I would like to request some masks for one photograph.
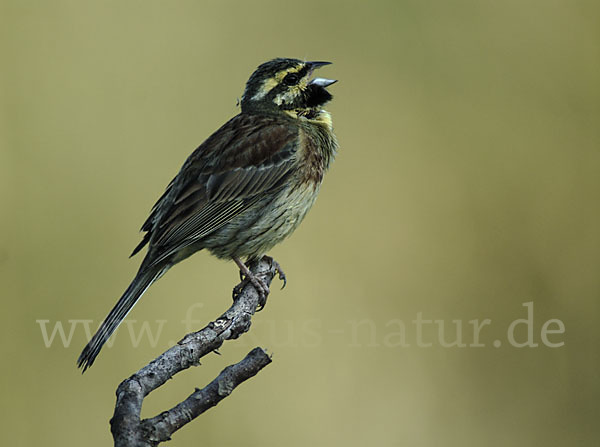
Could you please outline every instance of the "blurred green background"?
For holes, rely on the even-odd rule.
[[[330,107],[341,149],[314,208],[295,235],[270,253],[285,267],[290,282],[284,292],[275,287],[266,309],[255,317],[252,331],[179,376],[145,400],[145,418],[174,405],[259,344],[274,353],[274,363],[216,407],[175,434],[171,446],[208,445],[485,446],[592,446],[600,442],[599,409],[600,181],[600,4],[595,1],[472,1],[302,2],[100,1],[0,1],[1,64],[0,171],[1,198],[0,279],[2,286],[2,435],[5,445],[100,446],[112,443],[109,427],[117,384],[186,333],[186,313],[198,329],[228,306],[237,268],[202,252],[175,268],[149,290],[91,370],[82,377],[74,363],[86,341],[83,325],[72,320],[93,320],[94,328],[118,299],[136,270],[140,259],[126,259],[140,237],[137,231],[153,204],[191,151],[234,113],[246,79],[259,63],[278,56],[334,61],[320,75],[339,79]],[[536,347],[515,348],[507,342],[509,324],[527,316],[526,302],[533,302],[532,330]],[[432,347],[418,347],[415,318],[444,321],[446,342],[456,339],[453,320],[460,320],[465,347],[443,347],[436,324],[424,324],[421,336]],[[548,319],[561,319],[566,331],[547,337],[562,347],[545,347],[539,334]],[[154,332],[163,325],[155,344],[144,337],[135,348],[127,330],[139,331],[145,321]],[[42,327],[50,333],[58,321],[73,338],[64,346],[58,334],[46,348]],[[480,333],[481,347],[473,347],[471,320],[492,321]],[[524,323],[515,332],[517,340],[527,339]]]

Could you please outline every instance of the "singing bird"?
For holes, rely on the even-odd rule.
[[[265,256],[266,252],[292,233],[301,222],[317,197],[323,177],[333,160],[338,146],[333,130],[331,115],[322,107],[333,98],[326,88],[337,81],[313,76],[313,71],[329,62],[310,62],[288,58],[277,58],[261,64],[247,81],[241,101],[241,111],[205,140],[187,159],[178,173],[155,204],[141,229],[145,234],[140,244],[133,250],[132,257],[147,245],[148,249],[136,276],[80,355],[78,365],[84,371],[92,365],[102,347],[150,285],[174,265],[200,250],[206,249],[218,258],[234,260],[245,280],[253,284],[264,301],[268,292],[266,284],[250,272],[248,266]],[[281,277],[286,279],[278,264],[274,263]]]

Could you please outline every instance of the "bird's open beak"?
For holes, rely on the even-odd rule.
[[[315,78],[311,80],[309,84],[324,87],[328,87],[338,81],[324,78]]]
[[[311,69],[315,70],[313,69],[319,68],[323,66],[332,64],[331,62],[321,61],[309,61],[305,63],[311,66]]]
[[[310,81],[309,85],[310,84],[320,86],[325,88],[337,82],[337,80],[333,80],[324,78],[315,78]],[[318,61],[307,62],[311,67],[311,73],[315,69],[326,65],[330,65],[332,62]]]

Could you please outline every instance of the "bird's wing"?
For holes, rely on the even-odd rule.
[[[287,122],[282,122],[270,117],[262,117],[251,115],[238,115],[207,139],[187,160],[179,173],[153,208],[150,216],[142,228],[147,233],[134,254],[150,241],[149,265],[155,265],[185,247],[197,242],[225,224],[248,208],[266,192],[272,191],[279,187],[291,172],[294,162],[298,145],[298,129]]]

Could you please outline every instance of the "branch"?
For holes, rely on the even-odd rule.
[[[140,416],[143,400],[149,393],[158,388],[180,371],[200,364],[200,359],[207,354],[218,349],[225,340],[237,338],[249,330],[252,316],[259,305],[259,295],[252,284],[248,283],[237,297],[232,305],[224,314],[201,330],[187,335],[180,341],[119,385],[115,410],[111,423],[111,429],[116,447],[151,447],[170,439],[170,435],[229,395],[237,385],[257,374],[261,369],[272,361],[262,348],[255,348],[239,363],[227,367],[206,387],[191,394],[187,399],[171,409],[152,418],[140,421]],[[251,271],[269,286],[276,272],[272,262],[268,258],[262,260],[252,267]]]

